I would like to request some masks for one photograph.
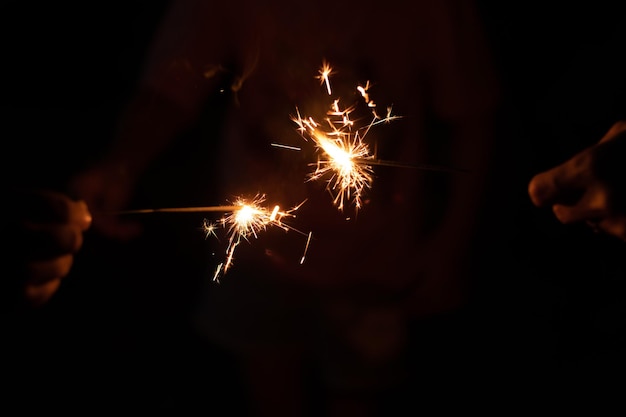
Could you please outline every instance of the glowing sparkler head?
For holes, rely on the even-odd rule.
[[[245,238],[251,234],[255,235],[260,230],[266,227],[267,223],[265,211],[257,206],[257,202],[245,203],[242,199],[235,204],[241,206],[238,210],[234,211],[226,220],[231,226],[231,230],[233,230],[235,235],[240,236]]]
[[[361,95],[371,117],[368,123],[359,126],[352,115],[358,109],[356,104],[342,109],[339,103],[341,99],[333,99],[329,109],[324,118],[324,123],[319,122],[312,116],[302,116],[297,108],[297,115],[291,119],[298,125],[298,130],[305,140],[311,140],[322,154],[318,159],[315,171],[308,175],[308,180],[317,180],[323,177],[328,177],[328,188],[334,196],[333,201],[339,210],[344,210],[346,201],[351,200],[357,210],[361,207],[364,190],[371,187],[373,179],[373,169],[367,162],[375,157],[370,154],[368,145],[363,140],[372,126],[382,122],[387,122],[397,117],[391,115],[391,108],[388,108],[386,118],[381,118],[375,111],[376,106],[369,94],[370,83],[368,81],[365,86],[357,86],[357,90]],[[332,95],[332,91],[329,78],[333,71],[330,65],[325,60],[317,77],[326,87],[328,95]]]
[[[219,276],[226,273],[232,265],[235,249],[240,244],[242,239],[249,240],[250,236],[257,238],[259,232],[264,231],[269,226],[277,226],[284,230],[297,230],[286,224],[282,221],[285,216],[294,216],[293,212],[299,208],[304,202],[293,208],[287,211],[281,211],[280,206],[276,204],[271,210],[262,206],[266,196],[257,194],[250,202],[240,196],[234,203],[235,210],[222,217],[219,222],[223,227],[228,229],[229,235],[225,261],[219,264],[214,275],[214,280],[218,281]],[[205,219],[203,229],[207,237],[211,235],[217,236],[215,232],[217,227],[216,224]]]
[[[237,198],[234,205],[240,207],[223,218],[222,223],[228,228],[230,233],[228,246],[226,252],[227,257],[223,268],[218,268],[218,271],[226,272],[232,264],[235,249],[243,239],[247,240],[251,236],[258,237],[258,233],[266,228],[270,224],[275,224],[280,226],[280,217],[277,219],[276,215],[261,206],[265,199],[265,195],[256,195],[250,203],[242,198]],[[218,279],[216,274],[215,279]]]
[[[341,135],[335,138],[329,138],[324,132],[314,131],[311,135],[318,148],[322,149],[328,159],[319,159],[316,170],[309,174],[308,178],[315,181],[330,172],[329,188],[335,193],[334,202],[340,210],[344,210],[344,203],[352,197],[354,203],[357,208],[362,206],[361,198],[364,189],[370,187],[372,180],[372,170],[370,166],[357,163],[357,158],[363,158],[369,156],[369,150],[366,144],[359,140],[357,135],[352,139]]]

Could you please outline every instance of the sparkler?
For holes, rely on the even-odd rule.
[[[373,180],[373,170],[371,164],[366,161],[371,157],[369,147],[363,140],[371,127],[377,124],[390,121],[398,117],[391,114],[390,107],[385,118],[379,117],[375,110],[376,104],[370,99],[368,91],[369,87],[369,82],[364,86],[357,86],[358,90],[371,111],[373,118],[367,125],[359,127],[355,125],[355,121],[350,116],[358,107],[354,104],[346,108],[340,108],[339,99],[334,100],[329,109],[323,122],[319,122],[310,116],[303,117],[296,107],[296,115],[291,118],[298,126],[298,131],[306,141],[312,140],[318,150],[322,151],[325,157],[318,158],[315,170],[307,176],[307,180],[317,180],[323,177],[331,176],[327,182],[329,191],[334,195],[333,202],[340,211],[344,210],[347,201],[351,200],[358,211],[362,205],[362,197],[365,191],[370,188]],[[329,64],[324,61],[318,77],[326,87],[327,94],[332,96],[332,89],[329,76],[333,71]]]
[[[465,170],[426,164],[406,164],[378,159],[370,153],[369,147],[364,140],[371,128],[382,123],[388,123],[401,117],[392,114],[392,108],[388,107],[385,116],[380,116],[376,110],[376,105],[369,95],[370,82],[356,87],[368,109],[371,117],[367,123],[359,125],[360,118],[353,117],[353,113],[357,111],[357,103],[346,107],[339,106],[340,99],[334,99],[321,123],[311,116],[302,116],[296,106],[296,115],[290,119],[297,124],[300,135],[307,141],[311,141],[322,154],[314,165],[316,169],[307,175],[307,181],[317,180],[328,176],[327,188],[333,195],[333,203],[340,211],[344,210],[347,202],[351,200],[357,210],[361,208],[363,194],[371,187],[373,179],[373,166],[382,165],[395,167],[452,172],[464,172]],[[248,241],[270,226],[276,226],[286,231],[293,230],[307,237],[305,248],[300,263],[304,262],[313,232],[304,233],[283,222],[283,218],[296,217],[293,213],[307,201],[283,212],[277,204],[271,209],[261,206],[265,201],[265,194],[257,194],[250,202],[239,196],[233,204],[220,206],[129,210],[116,212],[116,214],[134,214],[168,212],[229,212],[215,222],[205,218],[202,227],[205,237],[213,236],[217,238],[217,229],[226,229],[228,234],[228,243],[225,253],[225,260],[218,265],[212,280],[219,282],[219,277],[227,272],[233,264],[235,250],[243,240]],[[321,85],[325,85],[327,94],[332,97],[330,76],[333,72],[332,68],[325,60],[317,77]],[[271,145],[290,150],[301,150],[300,147],[277,144]]]
[[[296,106],[296,115],[290,118],[297,124],[300,135],[307,141],[311,140],[322,154],[314,165],[316,169],[307,175],[307,181],[327,178],[327,188],[333,196],[333,203],[342,212],[347,202],[351,200],[357,211],[361,208],[363,194],[372,187],[373,175],[373,166],[377,165],[449,172],[461,172],[465,170],[426,164],[405,164],[377,159],[370,151],[368,144],[363,140],[373,126],[383,123],[388,123],[401,117],[392,114],[392,110],[389,106],[385,116],[380,116],[376,110],[376,105],[369,93],[370,85],[369,80],[364,86],[360,85],[356,87],[371,115],[369,122],[363,125],[358,125],[359,119],[352,117],[357,109],[357,103],[344,108],[340,107],[340,99],[334,99],[322,122],[311,116],[303,116]],[[334,69],[324,60],[317,77],[322,85],[326,85],[326,91],[330,97],[333,91],[329,80]],[[301,150],[296,147],[276,144],[271,145],[291,150]]]
[[[286,217],[295,217],[293,212],[300,208],[306,200],[294,207],[286,211],[281,211],[279,204],[270,209],[262,206],[266,198],[265,194],[258,194],[250,201],[238,196],[232,205],[200,207],[165,208],[129,210],[115,212],[118,214],[138,214],[168,212],[176,213],[189,212],[228,212],[216,222],[205,218],[203,222],[202,229],[205,234],[205,239],[211,236],[218,238],[217,233],[218,229],[228,229],[228,244],[225,252],[226,256],[224,261],[219,263],[213,276],[213,280],[219,283],[219,277],[225,274],[233,264],[235,250],[242,240],[249,241],[251,237],[257,238],[259,233],[266,230],[270,226],[275,226],[287,231],[292,230],[307,237],[306,245],[300,263],[304,262],[313,232],[305,233],[289,225],[282,220]]]
[[[265,200],[265,195],[257,195],[249,202],[239,196],[234,203],[235,210],[221,218],[217,223],[212,222],[207,219],[204,220],[203,229],[207,237],[211,235],[216,236],[216,228],[220,225],[224,228],[228,229],[229,234],[228,243],[226,250],[226,259],[218,265],[214,274],[213,280],[219,282],[219,277],[224,274],[229,270],[233,263],[234,254],[237,247],[243,240],[249,241],[250,237],[257,238],[259,232],[264,231],[269,226],[276,226],[286,231],[293,230],[304,235],[308,235],[283,222],[283,217],[294,217],[293,212],[302,206],[303,202],[287,211],[282,211],[277,204],[271,210],[261,205]],[[311,236],[311,232],[309,232],[304,254],[301,259],[302,264],[305,258]]]

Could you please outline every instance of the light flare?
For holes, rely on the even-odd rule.
[[[358,85],[357,89],[369,110],[370,120],[364,124],[359,124],[361,119],[352,117],[359,107],[355,104],[344,108],[340,107],[340,98],[333,99],[322,122],[317,121],[313,116],[302,116],[296,106],[296,115],[290,118],[297,124],[300,135],[307,141],[311,140],[321,155],[314,165],[316,170],[307,175],[307,181],[327,178],[328,189],[333,197],[333,203],[341,212],[345,209],[347,201],[351,201],[357,210],[361,208],[365,192],[371,187],[373,180],[373,169],[368,160],[374,161],[375,157],[370,152],[369,146],[364,140],[371,127],[380,123],[389,122],[399,117],[392,114],[391,107],[387,108],[386,117],[380,117],[376,112],[376,105],[369,95],[370,84],[369,80],[364,86]],[[333,95],[329,77],[333,72],[332,68],[325,60],[317,77],[326,87],[328,95]]]
[[[211,235],[217,237],[216,230],[219,226],[228,230],[228,244],[225,253],[225,260],[218,265],[212,280],[219,282],[220,276],[226,273],[232,266],[236,249],[243,240],[249,241],[251,237],[258,238],[258,234],[271,226],[278,227],[286,231],[293,230],[301,234],[306,234],[283,222],[284,217],[295,217],[294,213],[304,202],[286,211],[281,210],[279,204],[270,209],[262,205],[267,197],[263,194],[257,194],[250,202],[239,196],[231,206],[236,208],[230,213],[225,215],[217,222],[204,219],[203,230],[207,238]],[[308,247],[308,241],[302,259],[305,258]],[[311,232],[308,235],[310,240]]]

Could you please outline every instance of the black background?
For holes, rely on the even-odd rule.
[[[554,399],[553,405],[575,404],[597,391],[611,400],[616,378],[623,379],[626,341],[626,291],[624,244],[577,226],[559,225],[549,211],[532,208],[525,189],[532,174],[561,162],[582,148],[596,142],[618,116],[623,115],[626,101],[625,6],[597,3],[559,7],[541,2],[523,2],[520,6],[480,0],[479,4],[503,89],[498,129],[497,164],[490,182],[490,205],[485,211],[485,233],[477,263],[483,273],[476,283],[475,302],[467,316],[440,319],[420,328],[441,343],[460,342],[452,351],[460,357],[455,363],[483,361],[466,366],[474,372],[450,396],[472,392],[472,380],[491,378],[490,393],[474,393],[477,401],[503,396],[530,406],[540,399]],[[198,217],[183,215],[175,217],[146,217],[147,234],[140,241],[120,246],[89,232],[71,276],[66,279],[60,293],[44,311],[9,323],[3,344],[7,349],[2,376],[11,388],[1,395],[25,408],[75,410],[138,408],[177,411],[230,409],[233,414],[244,413],[246,399],[231,353],[198,338],[187,321],[198,289],[206,284],[206,243],[198,232]],[[61,189],[68,176],[92,162],[107,144],[119,112],[136,82],[150,37],[168,2],[131,0],[123,2],[79,2],[3,1],[0,16],[2,163],[3,182],[46,185]],[[167,206],[176,204],[177,181],[185,181],[186,171],[162,184],[158,173],[146,182],[146,194],[162,186],[159,197]],[[415,405],[416,394],[428,388],[416,383],[395,394],[392,411]],[[470,320],[479,331],[449,335],[443,334]]]

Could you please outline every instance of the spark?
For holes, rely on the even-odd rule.
[[[242,197],[237,197],[232,205],[197,207],[177,207],[122,210],[108,213],[115,215],[131,215],[153,213],[178,213],[201,212],[226,212],[219,220],[204,219],[201,229],[207,239],[211,236],[219,240],[218,231],[226,228],[228,236],[228,244],[225,252],[226,256],[224,261],[219,263],[213,275],[213,280],[219,283],[220,276],[225,274],[232,266],[236,247],[244,240],[250,241],[251,237],[257,238],[259,233],[265,230],[270,226],[275,226],[287,231],[292,230],[307,237],[305,248],[300,263],[303,263],[311,240],[312,233],[305,233],[284,222],[285,217],[295,217],[294,212],[300,208],[307,200],[288,210],[281,210],[280,205],[274,205],[271,209],[263,206],[266,198],[265,194],[258,194],[249,201]]]
[[[219,278],[221,273],[222,273],[224,263],[220,263],[217,267],[212,280],[219,283]]]
[[[369,110],[372,119],[364,125],[359,125],[359,119],[352,116],[357,110],[357,103],[343,108],[340,104],[340,98],[333,99],[322,122],[311,116],[302,116],[296,106],[296,115],[290,118],[297,124],[299,133],[306,141],[311,140],[322,155],[314,165],[317,169],[307,176],[307,181],[316,180],[327,178],[328,189],[333,196],[333,202],[340,211],[344,210],[347,202],[351,200],[357,210],[361,208],[364,194],[371,187],[373,179],[373,169],[369,161],[374,159],[367,144],[364,140],[371,127],[378,124],[396,119],[398,116],[392,115],[391,107],[387,108],[386,117],[380,117],[375,111],[376,105],[369,95],[370,85],[369,81],[363,86],[356,86]],[[332,96],[332,91],[329,78],[333,71],[332,67],[324,60],[318,77],[321,81],[321,85],[325,84],[328,94]]]
[[[273,146],[282,148],[290,150],[300,151],[302,149],[299,147],[293,146],[281,144],[275,143],[270,144]]]
[[[326,84],[328,95],[332,95],[332,90],[330,84],[330,76],[333,72],[333,70],[328,63],[329,62],[323,61],[322,67],[320,68],[319,72],[319,76],[315,77],[319,79],[320,79],[320,85]]]
[[[303,264],[305,262],[306,256],[312,235],[312,232],[309,232],[305,246],[305,248],[302,256],[300,262],[300,264]]]
[[[270,226],[276,226],[286,231],[293,230],[301,234],[307,235],[282,221],[286,217],[295,217],[293,212],[300,208],[305,201],[287,211],[281,210],[279,204],[270,209],[262,205],[267,197],[263,194],[258,194],[249,201],[239,196],[231,207],[236,207],[229,214],[224,215],[217,223],[204,219],[203,230],[207,238],[211,235],[217,237],[216,230],[219,224],[228,231],[228,242],[225,260],[218,265],[212,280],[219,282],[219,277],[227,272],[232,266],[236,249],[243,240],[248,241],[252,238],[258,238],[259,233],[266,230]],[[310,233],[307,242],[307,249],[310,238]]]
[[[216,238],[218,238],[216,231],[218,227],[215,223],[205,218],[203,224],[202,228],[205,233],[205,238],[207,238],[212,235]]]

